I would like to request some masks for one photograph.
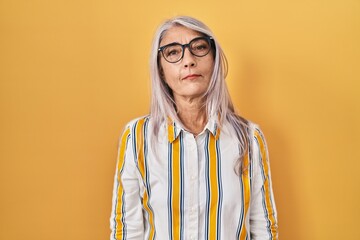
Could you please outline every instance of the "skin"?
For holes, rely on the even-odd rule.
[[[168,63],[161,54],[160,62],[162,70],[163,78],[172,90],[177,109],[178,115],[184,126],[184,127],[195,135],[197,135],[202,132],[207,122],[206,113],[204,107],[204,100],[203,95],[206,91],[209,85],[214,66],[214,60],[212,51],[204,57],[197,57],[191,54],[187,47],[185,50],[183,59],[176,63]],[[202,36],[201,34],[193,30],[180,26],[175,26],[167,30],[160,44],[162,46],[175,42],[183,44],[189,43],[194,38]]]

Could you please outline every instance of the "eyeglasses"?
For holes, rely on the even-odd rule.
[[[175,63],[179,61],[183,58],[185,49],[187,47],[192,55],[199,57],[203,57],[205,56],[210,52],[213,40],[213,38],[208,36],[204,36],[206,37],[198,37],[191,40],[188,44],[172,43],[166,45],[159,48],[158,51],[163,53],[162,54],[164,58],[164,59],[170,63]]]

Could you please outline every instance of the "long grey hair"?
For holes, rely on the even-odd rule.
[[[158,136],[160,125],[169,117],[176,121],[181,122],[176,113],[176,106],[173,98],[172,91],[165,82],[162,77],[158,51],[159,45],[167,30],[174,26],[182,26],[200,33],[206,36],[210,36],[214,39],[213,44],[215,45],[213,49],[214,53],[214,67],[211,79],[208,88],[203,97],[204,101],[204,105],[208,119],[212,116],[218,115],[217,121],[217,125],[221,128],[223,121],[228,121],[234,128],[239,144],[240,160],[242,159],[249,146],[248,125],[248,121],[236,114],[235,110],[229,94],[225,80],[227,73],[227,60],[220,46],[211,30],[205,24],[198,20],[187,16],[179,16],[168,20],[159,26],[155,34],[153,41],[150,59],[150,69],[152,85],[152,89],[151,110],[150,115],[153,121],[153,126],[154,136]]]

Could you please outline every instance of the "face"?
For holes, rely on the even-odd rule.
[[[160,63],[162,70],[163,78],[170,88],[172,89],[175,102],[179,102],[180,98],[191,100],[201,97],[206,91],[209,85],[214,66],[214,59],[212,50],[206,55],[202,57],[198,57],[191,54],[188,48],[185,48],[183,58],[179,61],[175,63],[170,63],[165,60],[162,54],[160,54]],[[167,30],[160,44],[161,47],[174,42],[182,44],[186,44],[195,38],[204,36],[197,32],[187,28],[179,26],[175,26]]]

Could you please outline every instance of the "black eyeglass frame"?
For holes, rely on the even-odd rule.
[[[210,53],[211,50],[215,50],[215,45],[213,37],[209,36],[203,36],[201,37],[197,37],[193,39],[188,43],[186,44],[182,44],[175,42],[162,46],[158,48],[158,52],[161,52],[165,60],[170,63],[174,63],[178,62],[183,59],[184,55],[185,49],[187,46],[189,50],[192,55],[199,57],[203,57]],[[202,55],[198,55],[193,53],[190,47],[191,44],[195,41],[199,40],[200,39],[204,39],[208,42],[210,46],[209,50],[206,54]],[[178,60],[174,61],[169,61],[164,55],[163,49],[170,46],[174,46],[175,45],[181,46],[182,50],[182,54],[180,58]]]

